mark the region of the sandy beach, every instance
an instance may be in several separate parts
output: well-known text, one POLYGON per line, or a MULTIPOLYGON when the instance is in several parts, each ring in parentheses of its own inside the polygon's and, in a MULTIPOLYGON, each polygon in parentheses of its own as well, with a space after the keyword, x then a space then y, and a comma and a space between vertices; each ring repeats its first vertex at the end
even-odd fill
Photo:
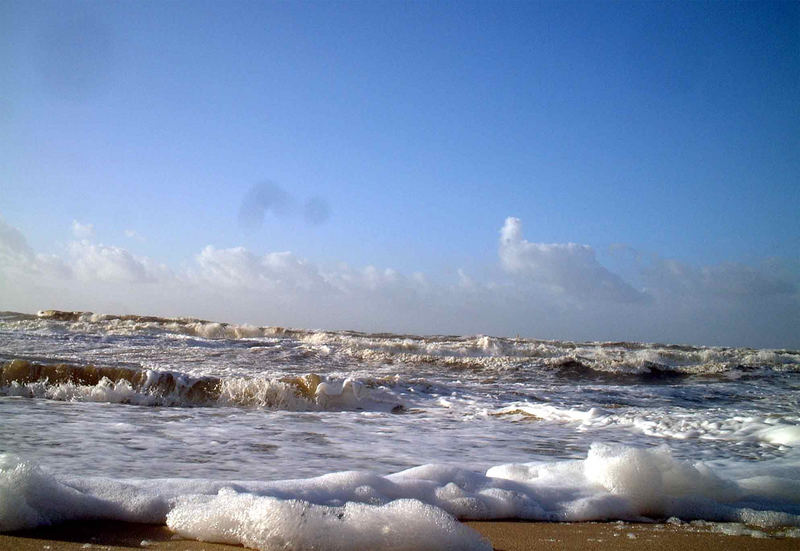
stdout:
MULTIPOLYGON (((612 523, 543 523, 490 521, 466 523, 471 527, 490 539, 496 551, 526 551, 534 549, 569 550, 642 550, 663 551, 677 549, 688 551, 768 551, 797 550, 800 542, 797 538, 734 536, 713 532, 708 529, 685 525, 612 523)), ((0 535, 0 549, 19 551, 73 551, 90 549, 117 550, 140 548, 168 551, 223 551, 231 549, 235 546, 187 540, 176 536, 164 526, 102 521, 76 522, 0 535)))

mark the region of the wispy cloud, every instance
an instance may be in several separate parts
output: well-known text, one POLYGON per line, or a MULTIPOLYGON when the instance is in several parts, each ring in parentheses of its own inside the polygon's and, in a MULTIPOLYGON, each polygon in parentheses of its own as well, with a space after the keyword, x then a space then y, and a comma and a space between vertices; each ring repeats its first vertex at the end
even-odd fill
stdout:
POLYGON ((28 259, 34 256, 32 249, 30 248, 24 235, 17 229, 9 225, 0 218, 0 253, 5 263, 14 263, 16 259, 28 259))
POLYGON ((144 237, 136 231, 132 229, 125 229, 124 232, 125 237, 129 239, 133 239, 137 241, 142 242, 146 241, 144 237))
POLYGON ((651 288, 656 292, 662 294, 698 297, 717 297, 727 300, 755 299, 760 300, 771 297, 780 297, 787 298, 797 294, 798 286, 796 282, 787 279, 787 274, 774 262, 759 266, 750 266, 740 263, 728 263, 711 266, 698 267, 672 260, 659 259, 644 269, 645 278, 651 288))
POLYGON ((78 220, 73 220, 71 228, 74 237, 78 239, 90 239, 94 237, 95 233, 93 224, 83 224, 77 221, 78 220))

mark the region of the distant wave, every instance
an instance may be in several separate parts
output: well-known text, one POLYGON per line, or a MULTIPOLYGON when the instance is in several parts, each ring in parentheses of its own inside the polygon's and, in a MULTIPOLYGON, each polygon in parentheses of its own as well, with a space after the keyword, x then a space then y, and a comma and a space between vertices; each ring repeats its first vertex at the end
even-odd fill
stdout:
POLYGON ((213 340, 224 339, 233 340, 288 339, 324 354, 338 354, 362 362, 383 364, 430 365, 447 369, 485 371, 533 370, 564 377, 615 377, 660 378, 704 375, 737 377, 762 373, 800 371, 800 351, 675 345, 627 342, 573 342, 484 336, 428 336, 362 333, 354 331, 319 331, 215 322, 193 318, 168 318, 152 316, 99 314, 89 312, 47 310, 34 314, 0 313, 0 327, 30 331, 60 331, 120 335, 181 335, 213 340))

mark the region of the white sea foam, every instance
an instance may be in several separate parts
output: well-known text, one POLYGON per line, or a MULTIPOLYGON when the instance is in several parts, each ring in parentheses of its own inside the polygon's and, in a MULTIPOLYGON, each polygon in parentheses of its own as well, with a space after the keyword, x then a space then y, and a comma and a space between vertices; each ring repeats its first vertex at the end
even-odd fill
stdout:
POLYGON ((191 496, 181 499, 178 504, 167 516, 167 524, 172 530, 185 537, 204 541, 237 544, 266 551, 299 551, 309 549, 332 551, 342 551, 354 549, 404 551, 491 551, 492 545, 478 534, 440 509, 412 499, 399 499, 383 505, 373 505, 349 502, 340 507, 315 505, 298 499, 285 500, 237 493, 229 489, 225 489, 209 500, 206 496, 191 496))
MULTIPOLYGON (((185 534, 216 541, 233 541, 267 549, 276 541, 292 539, 303 530, 310 544, 330 536, 333 541, 348 541, 360 529, 370 532, 392 515, 399 515, 404 526, 417 526, 422 533, 443 534, 454 529, 445 512, 460 519, 493 519, 512 518, 549 521, 640 520, 674 518, 744 523, 764 528, 800 526, 800 488, 795 479, 761 464, 738 467, 749 469, 747 479, 732 479, 700 462, 694 464, 674 459, 667 447, 648 449, 594 444, 584 460, 498 465, 484 474, 448 465, 424 465, 387 476, 364 472, 334 473, 310 479, 269 482, 238 482, 183 480, 114 481, 107 479, 55 479, 29 463, 7 454, 0 462, 0 529, 5 531, 72 519, 109 518, 140 522, 164 522, 171 509, 170 525, 185 534), (335 525, 342 513, 348 521, 335 525), (305 511, 302 523, 294 516, 305 511), (331 534, 332 526, 341 531, 331 534)), ((381 537, 369 533, 364 540, 378 546, 381 537)))
POLYGON ((304 532, 333 540, 332 529, 351 529, 337 517, 347 511, 354 525, 377 526, 385 511, 392 510, 410 526, 429 512, 434 518, 485 519, 517 518, 547 521, 680 518, 745 523, 749 528, 789 534, 800 523, 800 416, 796 411, 800 357, 796 351, 735 349, 625 343, 579 343, 491 337, 411 336, 267 328, 192 320, 63 312, 38 317, 12 314, 1 317, 0 436, 4 449, 24 454, 53 470, 54 477, 26 462, 6 457, 0 472, 0 525, 3 530, 77 518, 107 518, 164 523, 169 515, 192 531, 204 527, 183 522, 197 512, 256 544, 266 532, 293 539, 296 526, 280 520, 286 511, 304 511, 304 532), (622 447, 589 444, 595 440, 630 444, 622 447), (117 407, 115 403, 177 407, 117 407), (408 415, 388 415, 399 404, 408 415))
POLYGON ((96 519, 113 519, 134 522, 149 523, 162 521, 167 509, 166 501, 154 493, 143 491, 136 487, 101 479, 92 481, 90 491, 82 491, 60 481, 41 470, 38 466, 11 454, 0 454, 0 532, 10 531, 57 523, 69 520, 96 519))
POLYGON ((800 445, 800 416, 735 415, 731 416, 711 411, 704 411, 701 415, 674 407, 668 412, 655 409, 634 408, 630 411, 624 410, 612 410, 596 407, 587 409, 559 407, 548 404, 515 403, 489 413, 496 416, 526 416, 552 422, 574 424, 580 430, 614 427, 628 427, 650 436, 664 437, 678 439, 696 439, 723 440, 743 442, 760 442, 791 447, 800 445))

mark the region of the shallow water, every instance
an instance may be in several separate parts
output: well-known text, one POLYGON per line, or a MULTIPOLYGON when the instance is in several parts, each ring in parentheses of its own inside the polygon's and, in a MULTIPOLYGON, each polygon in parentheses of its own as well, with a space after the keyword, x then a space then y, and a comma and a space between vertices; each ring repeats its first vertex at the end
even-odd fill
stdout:
MULTIPOLYGON (((258 493, 257 484, 357 470, 380 476, 431 463, 479 474, 499 465, 582 465, 581 499, 600 499, 599 491, 628 500, 628 504, 579 506, 564 493, 561 507, 539 495, 548 519, 572 519, 625 517, 654 513, 636 506, 631 496, 640 490, 616 491, 586 474, 593 453, 611 465, 630 450, 651 450, 641 460, 658 472, 695 464, 746 489, 726 501, 701 484, 691 499, 725 503, 730 510, 752 509, 790 515, 800 514, 800 489, 780 482, 800 478, 800 351, 696 347, 634 343, 581 343, 486 337, 372 335, 350 332, 320 332, 221 324, 196 320, 49 312, 36 316, 12 313, 0 314, 0 452, 12 453, 40 466, 57 480, 94 495, 86 480, 139 481, 140 490, 156 479, 204 480, 215 493, 224 481, 251 481, 250 491, 258 493), (601 445, 617 445, 613 453, 599 452, 601 445)), ((732 518, 737 515, 697 503, 686 516, 732 518)), ((424 499, 424 491, 407 495, 458 514, 452 498, 424 499)), ((329 505, 342 498, 333 490, 311 501, 329 505)), ((511 516, 535 516, 528 506, 507 509, 511 516)), ((436 480, 469 491, 437 470, 436 480)), ((373 503, 388 502, 391 492, 376 492, 373 503)), ((185 488, 179 484, 165 494, 180 496, 185 488)), ((526 479, 521 494, 528 495, 533 479, 526 479)), ((509 496, 495 499, 510 507, 509 496)), ((795 524, 792 516, 777 523, 795 524)))

